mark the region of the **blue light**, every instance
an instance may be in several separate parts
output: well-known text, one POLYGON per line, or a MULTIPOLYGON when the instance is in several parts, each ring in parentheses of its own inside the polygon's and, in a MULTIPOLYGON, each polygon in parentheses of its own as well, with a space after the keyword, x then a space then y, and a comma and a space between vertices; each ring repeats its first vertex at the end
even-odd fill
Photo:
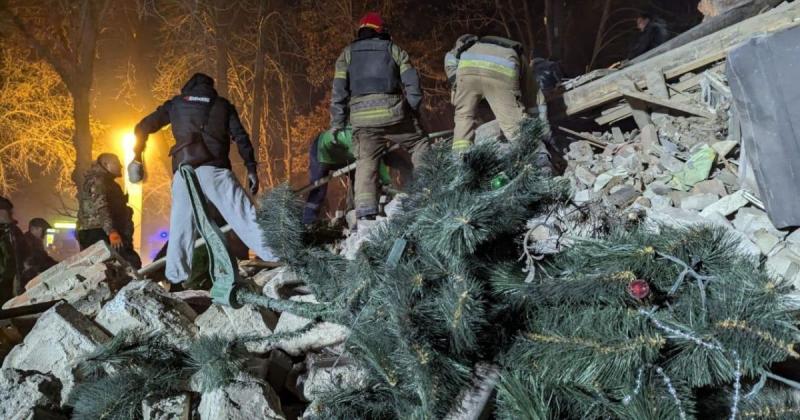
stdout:
POLYGON ((168 232, 166 231, 162 231, 159 233, 159 237, 163 239, 167 239, 168 237, 168 232))

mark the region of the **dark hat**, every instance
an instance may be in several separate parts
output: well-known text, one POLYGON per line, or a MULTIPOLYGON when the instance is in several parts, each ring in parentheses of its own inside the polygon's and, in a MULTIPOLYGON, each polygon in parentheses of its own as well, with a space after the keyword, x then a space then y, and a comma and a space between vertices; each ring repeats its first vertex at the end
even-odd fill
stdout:
POLYGON ((4 197, 0 196, 0 210, 6 210, 10 211, 13 210, 13 205, 11 201, 4 197))
POLYGON ((30 220, 29 225, 29 229, 35 227, 39 227, 43 229, 43 230, 47 230, 52 228, 51 226, 45 219, 41 218, 34 218, 30 220))

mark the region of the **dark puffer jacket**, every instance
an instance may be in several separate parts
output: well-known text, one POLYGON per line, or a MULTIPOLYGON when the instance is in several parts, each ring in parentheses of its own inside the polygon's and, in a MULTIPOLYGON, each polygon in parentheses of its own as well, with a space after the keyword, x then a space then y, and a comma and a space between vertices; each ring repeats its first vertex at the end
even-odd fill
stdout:
MULTIPOLYGON (((231 169, 231 163, 229 157, 231 140, 236 143, 240 154, 249 170, 255 170, 256 164, 253 146, 234 106, 226 99, 219 96, 214 88, 213 78, 198 72, 183 87, 180 94, 167 101, 154 112, 143 119, 135 128, 137 140, 136 153, 144 150, 148 135, 156 132, 170 123, 177 146, 191 140, 193 134, 201 132, 207 114, 209 120, 205 126, 204 142, 214 159, 205 165, 231 169), (208 106, 212 107, 209 113, 208 106)), ((178 162, 173 158, 173 173, 177 170, 178 162)))

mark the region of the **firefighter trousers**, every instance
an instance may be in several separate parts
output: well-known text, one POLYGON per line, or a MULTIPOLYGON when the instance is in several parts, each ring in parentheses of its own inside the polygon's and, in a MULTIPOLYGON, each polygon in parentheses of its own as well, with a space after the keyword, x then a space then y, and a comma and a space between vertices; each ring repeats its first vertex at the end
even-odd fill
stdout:
POLYGON ((415 168, 422 164, 422 158, 429 147, 427 136, 414 118, 409 118, 399 123, 385 127, 354 128, 353 135, 353 149, 357 164, 356 169, 354 190, 355 194, 356 215, 360 218, 372 216, 378 214, 378 166, 382 157, 393 144, 397 144, 407 152, 411 154, 411 163, 415 168))
POLYGON ((460 152, 466 150, 474 143, 477 125, 476 116, 477 109, 481 100, 486 99, 499 124, 504 136, 510 141, 514 141, 518 138, 520 131, 520 125, 525 115, 525 109, 521 99, 521 91, 518 82, 514 82, 508 79, 470 74, 458 74, 456 84, 456 90, 453 97, 453 104, 455 108, 455 124, 453 146, 453 151, 460 152))

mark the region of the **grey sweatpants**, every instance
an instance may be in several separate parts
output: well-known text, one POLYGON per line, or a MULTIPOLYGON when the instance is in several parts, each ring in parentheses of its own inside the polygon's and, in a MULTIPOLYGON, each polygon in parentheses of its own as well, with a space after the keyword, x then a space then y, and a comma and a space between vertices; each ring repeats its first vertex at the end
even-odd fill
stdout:
MULTIPOLYGON (((202 190, 208 201, 213 204, 243 242, 261 259, 267 261, 278 261, 271 249, 264 245, 261 230, 256 221, 256 210, 231 170, 207 166, 201 166, 195 170, 202 190)), ((172 179, 172 201, 169 238, 165 273, 168 280, 173 283, 179 283, 188 279, 191 273, 193 246, 198 233, 195 227, 189 193, 184 180, 177 172, 172 179)))

